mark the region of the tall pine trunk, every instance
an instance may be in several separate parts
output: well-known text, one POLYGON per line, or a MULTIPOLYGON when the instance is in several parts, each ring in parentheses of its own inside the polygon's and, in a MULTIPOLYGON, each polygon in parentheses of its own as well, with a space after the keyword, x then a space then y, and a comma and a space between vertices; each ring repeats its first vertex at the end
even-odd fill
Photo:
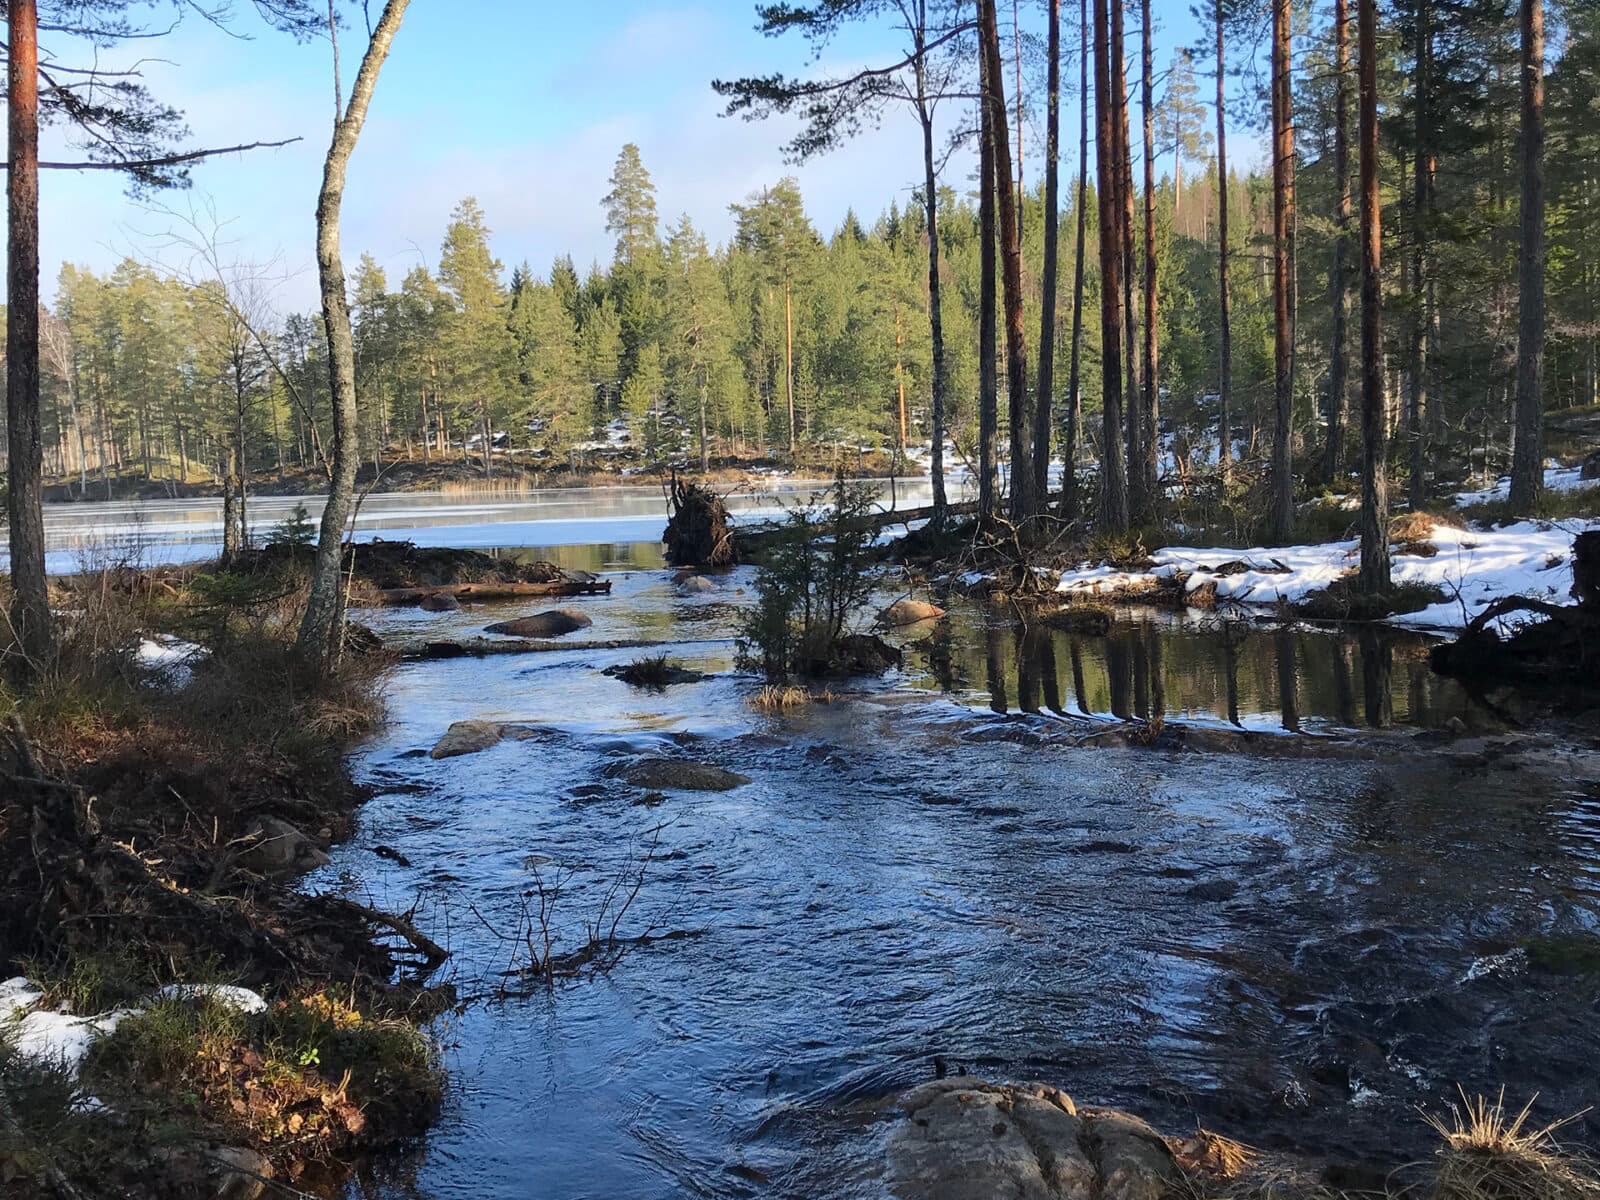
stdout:
POLYGON ((39 361, 38 60, 36 0, 12 0, 9 5, 8 162, 7 382, 9 543, 12 596, 10 619, 18 651, 24 656, 24 671, 41 666, 53 643, 47 584, 42 507, 42 444, 39 361))
POLYGON ((1010 450, 1010 516, 1016 523, 1036 514, 1032 460, 1033 415, 1027 392, 1026 352, 1021 271, 1021 241, 1018 220, 1020 205, 1012 177, 1007 114, 995 0, 979 0, 980 35, 987 64, 987 100, 993 112, 990 124, 1005 313, 1010 450))
POLYGON ((933 116, 927 100, 926 62, 922 28, 918 25, 915 70, 918 115, 922 130, 924 179, 924 202, 928 243, 928 282, 931 347, 931 432, 930 465, 935 526, 942 524, 948 504, 945 484, 943 458, 945 433, 946 371, 941 302, 940 259, 937 180, 935 162, 933 116))
POLYGON ((1141 0, 1141 105, 1143 124, 1143 219, 1145 244, 1143 286, 1143 454, 1144 492, 1147 509, 1153 514, 1159 500, 1159 416, 1157 298, 1158 251, 1156 241, 1155 209, 1153 76, 1151 0, 1141 0))
POLYGON ((1122 408, 1122 316, 1124 304, 1121 277, 1122 246, 1119 195, 1121 167, 1116 153, 1117 99, 1114 94, 1107 10, 1121 0, 1094 0, 1095 95, 1097 162, 1098 237, 1101 278, 1102 380, 1102 423, 1100 521, 1107 532, 1127 531, 1129 521, 1126 464, 1123 453, 1122 408))
POLYGON ((1515 432, 1510 498, 1514 513, 1532 513, 1543 485, 1542 410, 1542 372, 1545 330, 1545 199, 1543 156, 1544 134, 1544 26, 1542 0, 1521 0, 1521 181, 1517 387, 1515 403, 1515 432))
POLYGON ((980 187, 979 210, 980 254, 979 340, 979 483, 978 512, 980 527, 992 527, 997 511, 998 389, 996 351, 995 171, 993 148, 993 114, 988 99, 988 76, 987 55, 980 51, 980 187))
POLYGON ((1272 453, 1271 535, 1276 542, 1285 543, 1292 539, 1294 524, 1291 436, 1293 395, 1294 321, 1292 266, 1294 258, 1294 136, 1291 87, 1290 0, 1273 0, 1272 73, 1273 181, 1273 255, 1275 414, 1272 453))
POLYGON ((410 0, 387 0, 371 36, 348 102, 336 120, 326 160, 316 215, 319 279, 324 327, 329 349, 328 365, 333 413, 333 461, 328 499, 322 514, 308 600, 298 639, 298 650, 306 660, 323 668, 332 663, 341 640, 341 567, 344 530, 353 510, 359 443, 353 338, 340 245, 340 214, 348 163, 359 137, 380 72, 410 0))
POLYGON ((1434 153, 1431 129, 1432 53, 1429 0, 1418 0, 1416 8, 1416 37, 1413 184, 1413 221, 1411 274, 1414 308, 1410 345, 1409 392, 1407 411, 1408 467, 1408 502, 1413 511, 1423 508, 1427 498, 1428 455, 1426 429, 1428 414, 1428 368, 1431 316, 1428 253, 1431 232, 1434 153))
POLYGON ((1226 151, 1225 61, 1225 19, 1224 0, 1214 0, 1215 8, 1217 158, 1219 251, 1218 256, 1219 322, 1219 410, 1218 415, 1219 465, 1224 488, 1230 480, 1232 457, 1231 386, 1231 309, 1229 278, 1229 241, 1228 174, 1226 151))
POLYGON ((1334 34, 1335 46, 1334 159, 1337 193, 1332 263, 1329 279, 1331 325, 1326 438, 1324 447, 1323 476, 1332 484, 1344 473, 1349 360, 1347 327, 1349 230, 1352 206, 1348 156, 1349 32, 1348 0, 1335 0, 1334 34))
POLYGON ((1359 588, 1363 594, 1376 597, 1390 588, 1390 557, 1388 535, 1387 441, 1388 434, 1382 348, 1381 263, 1382 244, 1377 105, 1377 25, 1376 0, 1358 0, 1360 212, 1362 255, 1361 298, 1362 353, 1362 385, 1361 402, 1362 448, 1359 588))
POLYGON ((1033 437, 1034 496, 1037 507, 1043 509, 1048 492, 1048 473, 1051 444, 1058 281, 1059 202, 1060 0, 1048 0, 1047 41, 1047 84, 1044 236, 1041 323, 1033 437))
POLYGON ((1066 420, 1063 435, 1063 482, 1060 516, 1068 520, 1076 520, 1081 513, 1076 472, 1077 438, 1081 404, 1080 394, 1085 262, 1089 88, 1089 66, 1091 54, 1088 0, 1080 0, 1080 152, 1076 206, 1075 265, 1072 326, 1066 420))
POLYGON ((1146 520, 1149 514, 1144 485, 1142 395, 1140 380, 1135 290, 1137 278, 1131 138, 1124 26, 1123 0, 1116 0, 1111 9, 1112 82, 1116 103, 1116 127, 1115 160, 1117 168, 1120 247, 1125 398, 1126 482, 1130 520, 1146 520))

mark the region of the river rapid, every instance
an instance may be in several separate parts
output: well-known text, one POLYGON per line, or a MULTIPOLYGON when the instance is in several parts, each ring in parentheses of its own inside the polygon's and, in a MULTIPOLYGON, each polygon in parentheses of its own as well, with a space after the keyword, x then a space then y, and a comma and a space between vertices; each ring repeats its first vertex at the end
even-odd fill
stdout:
MULTIPOLYGON (((1549 951, 1600 928, 1600 786, 1591 770, 1518 770, 1494 751, 1458 753, 1438 730, 1498 736, 1496 719, 1426 667, 1427 641, 1407 634, 1286 631, 1155 613, 1123 613, 1106 639, 1031 632, 958 602, 944 636, 913 635, 905 669, 814 707, 766 716, 747 704, 757 682, 733 672, 736 609, 751 599, 748 571, 721 576, 715 593, 680 597, 662 565, 651 498, 567 496, 575 511, 490 508, 439 528, 398 511, 467 507, 432 497, 374 506, 395 522, 371 532, 485 546, 609 573, 612 595, 574 600, 595 622, 582 639, 648 638, 709 680, 648 693, 601 674, 642 651, 577 651, 400 665, 389 682, 390 723, 353 764, 373 792, 357 834, 307 886, 345 888, 416 919, 454 952, 448 970, 465 1003, 437 1027, 452 1082, 443 1120, 415 1152, 369 1166, 350 1192, 379 1198, 878 1197, 893 1095, 942 1071, 1052 1082, 1084 1100, 1127 1106, 1174 1133, 1201 1123, 1252 1143, 1379 1170, 1430 1152, 1417 1105, 1437 1112, 1465 1085, 1563 1116, 1594 1102, 1600 1037, 1598 980, 1549 951), (1335 757, 1178 751, 1097 743, 1085 730, 1154 719, 1252 731, 1273 746, 1357 735, 1367 748, 1335 757), (601 969, 546 984, 513 975, 543 887, 556 950, 576 949, 602 911, 608 921, 640 877, 618 937, 650 936, 601 969), (645 794, 607 771, 641 752, 686 755, 751 777, 730 792, 645 794), (522 721, 538 734, 438 762, 425 753, 453 720, 522 721)), ((505 603, 440 616, 393 609, 356 615, 393 642, 466 635, 533 606, 505 603)), ((1574 1141, 1600 1144, 1592 1113, 1568 1131, 1574 1141)), ((172 530, 171 546, 199 546, 204 532, 172 530)))

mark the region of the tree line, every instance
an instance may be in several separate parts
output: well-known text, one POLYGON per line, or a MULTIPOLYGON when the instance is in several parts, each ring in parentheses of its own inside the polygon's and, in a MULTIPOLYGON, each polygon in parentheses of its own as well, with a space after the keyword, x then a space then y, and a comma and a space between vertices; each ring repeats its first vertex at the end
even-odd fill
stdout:
POLYGON ((506 272, 492 250, 487 217, 469 200, 454 212, 434 271, 417 266, 395 288, 370 258, 335 298, 320 250, 321 317, 265 313, 227 277, 175 283, 130 263, 103 278, 69 268, 35 338, 60 343, 32 384, 40 451, 82 487, 120 465, 151 473, 308 469, 334 476, 342 436, 346 462, 459 454, 492 473, 502 453, 569 464, 603 448, 620 419, 647 460, 696 462, 727 452, 792 454, 806 444, 928 446, 938 506, 952 453, 976 475, 984 520, 1094 519, 1109 530, 1158 519, 1174 472, 1196 471, 1260 506, 1270 537, 1287 541, 1309 488, 1361 489, 1370 587, 1387 582, 1381 542, 1391 476, 1417 506, 1466 473, 1512 466, 1514 502, 1531 508, 1542 477, 1541 421, 1547 406, 1594 403, 1599 387, 1594 215, 1596 15, 1580 5, 1558 9, 1557 55, 1546 63, 1542 0, 1411 0, 1310 3, 1210 0, 1197 11, 1207 36, 1156 65, 1149 1, 1081 0, 1069 30, 1059 0, 1043 0, 1043 38, 988 0, 831 0, 758 9, 763 30, 823 44, 856 21, 898 34, 900 49, 879 64, 839 77, 754 76, 716 82, 734 116, 799 115, 787 153, 801 161, 898 112, 914 116, 925 171, 904 206, 817 230, 792 178, 733 203, 734 236, 713 247, 686 216, 662 229, 654 186, 637 147, 624 147, 601 205, 616 253, 580 275, 571 259, 506 272), (1228 157, 1228 134, 1253 124, 1267 135, 1267 163, 1241 174, 1228 157), (1078 173, 1061 186, 1062 118, 1075 64, 1078 173), (345 395, 328 313, 343 308, 350 321, 350 382, 345 395), (1044 124, 1043 178, 1025 188, 1024 132, 1044 124), (950 150, 976 147, 976 174, 954 172, 950 150), (1051 459, 1071 465, 1053 488, 1051 459))

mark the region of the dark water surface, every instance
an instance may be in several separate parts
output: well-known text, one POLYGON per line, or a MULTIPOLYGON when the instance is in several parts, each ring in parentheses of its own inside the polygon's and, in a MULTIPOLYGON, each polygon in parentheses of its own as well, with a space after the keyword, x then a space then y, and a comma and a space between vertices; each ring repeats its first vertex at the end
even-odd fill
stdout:
MULTIPOLYGON (((1600 790, 1587 781, 1553 783, 1440 752, 1292 759, 1073 746, 1051 732, 1124 715, 1282 731, 1488 722, 1463 695, 1427 674, 1424 641, 1125 619, 1103 640, 1028 632, 959 612, 951 634, 912 651, 906 672, 847 700, 770 718, 748 708, 753 682, 729 673, 738 574, 709 597, 677 598, 651 547, 565 547, 570 566, 621 567, 613 597, 583 601, 595 638, 656 637, 714 679, 648 694, 599 673, 640 651, 562 653, 402 666, 391 685, 392 724, 357 764, 378 795, 320 883, 345 879, 387 905, 410 907, 453 948, 456 983, 477 1000, 440 1027, 453 1084, 444 1119, 417 1156, 383 1165, 356 1189, 387 1197, 878 1197, 887 1099, 941 1067, 1055 1082, 1083 1099, 1128 1105, 1175 1131, 1203 1122, 1250 1141, 1337 1157, 1400 1159, 1427 1152, 1416 1104, 1439 1108, 1457 1085, 1541 1094, 1540 1111, 1559 1116, 1594 1101, 1600 1007, 1593 976, 1555 972, 1523 940, 1600 928, 1600 790), (682 933, 633 950, 605 972, 496 1000, 529 890, 563 880, 552 923, 566 947, 649 852, 645 881, 619 932, 682 933), (688 754, 750 775, 752 784, 723 794, 672 793, 656 807, 603 773, 620 756, 649 749, 688 754), (420 755, 453 719, 526 720, 547 734, 439 763, 420 755), (375 856, 378 843, 402 852, 411 868, 375 856)), ((468 631, 520 609, 501 606, 439 617, 398 610, 373 615, 387 637, 468 631)))

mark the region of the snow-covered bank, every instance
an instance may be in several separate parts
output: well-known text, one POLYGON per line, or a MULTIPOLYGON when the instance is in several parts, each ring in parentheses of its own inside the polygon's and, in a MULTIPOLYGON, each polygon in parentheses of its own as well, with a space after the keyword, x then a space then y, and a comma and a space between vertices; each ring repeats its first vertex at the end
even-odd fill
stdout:
MULTIPOLYGON (((1576 533, 1600 527, 1600 520, 1557 522, 1525 521, 1492 530, 1467 530, 1436 524, 1426 541, 1436 552, 1430 557, 1396 549, 1392 575, 1395 584, 1437 586, 1447 598, 1419 611, 1391 616, 1390 623, 1423 629, 1460 629, 1493 600, 1518 594, 1564 603, 1572 585, 1571 546, 1576 533)), ((1168 547, 1152 553, 1148 569, 1127 571, 1089 563, 1061 573, 1056 591, 1067 595, 1087 597, 1124 595, 1154 588, 1180 575, 1187 594, 1213 584, 1217 602, 1273 609, 1284 603, 1297 604, 1357 569, 1359 550, 1354 540, 1331 543, 1245 550, 1168 547)))
MULTIPOLYGON (((1583 467, 1579 465, 1569 467, 1553 464, 1547 464, 1544 474, 1543 487, 1549 492, 1573 492, 1600 487, 1600 479, 1582 477, 1583 467)), ((1482 490, 1457 493, 1452 498, 1455 505, 1461 507, 1490 503, 1499 503, 1510 499, 1510 476, 1501 476, 1493 486, 1482 490)))

